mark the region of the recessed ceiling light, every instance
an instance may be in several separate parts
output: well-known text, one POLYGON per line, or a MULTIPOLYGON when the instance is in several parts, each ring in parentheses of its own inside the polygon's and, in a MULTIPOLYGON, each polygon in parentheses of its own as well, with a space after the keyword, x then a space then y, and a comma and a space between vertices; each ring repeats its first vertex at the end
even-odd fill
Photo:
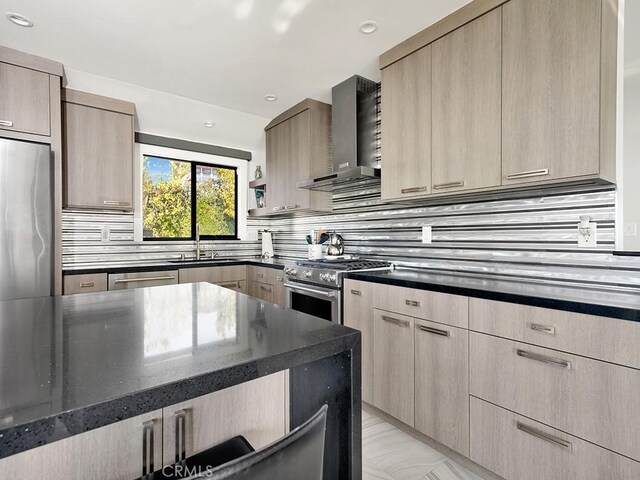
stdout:
POLYGON ((372 20, 368 20, 360 24, 359 28, 362 33, 366 34, 370 34, 375 32, 378 28, 378 23, 372 20))
POLYGON ((6 12, 6 16, 8 20, 17 25, 23 27, 33 27, 34 23, 28 18, 20 14, 11 12, 6 12))
POLYGON ((208 128, 212 128, 216 125, 214 121, 209 121, 211 120, 204 122, 204 126, 208 128))
POLYGON ((277 96, 270 94, 269 94, 264 97, 266 101, 268 101, 272 102, 277 100, 278 98, 277 96))

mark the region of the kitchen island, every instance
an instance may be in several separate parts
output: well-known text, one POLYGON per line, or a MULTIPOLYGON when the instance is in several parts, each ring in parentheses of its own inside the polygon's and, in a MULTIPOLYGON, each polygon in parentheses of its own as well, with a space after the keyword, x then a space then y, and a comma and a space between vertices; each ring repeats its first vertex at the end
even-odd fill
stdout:
MULTIPOLYGON (((0 479, 8 470, 4 466, 16 458, 131 421, 144 420, 134 431, 135 442, 143 443, 143 424, 153 412, 162 412, 156 421, 156 444, 163 444, 157 436, 173 430, 165 414, 176 405, 272 377, 286 371, 286 430, 302 423, 326 402, 329 406, 325 459, 325 479, 361 479, 360 332, 206 283, 195 283, 110 292, 50 297, 0 302, 0 479)), ((156 453, 155 469, 166 463, 174 450, 165 447, 156 453)), ((140 475, 148 466, 149 452, 139 447, 144 457, 139 459, 140 475)), ((230 408, 221 415, 232 425, 236 408, 230 408)), ((205 417, 186 423, 193 428, 204 425, 210 420, 205 417)), ((242 398, 235 397, 237 410, 245 415, 242 398)), ((75 461, 73 453, 65 452, 67 462, 75 461)), ((97 449, 96 455, 108 455, 108 451, 97 449)), ((254 410, 267 409, 268 401, 254 410)), ((260 412, 250 411, 252 417, 259 416, 260 412)), ((106 478, 118 478, 118 475, 102 475, 106 478)))

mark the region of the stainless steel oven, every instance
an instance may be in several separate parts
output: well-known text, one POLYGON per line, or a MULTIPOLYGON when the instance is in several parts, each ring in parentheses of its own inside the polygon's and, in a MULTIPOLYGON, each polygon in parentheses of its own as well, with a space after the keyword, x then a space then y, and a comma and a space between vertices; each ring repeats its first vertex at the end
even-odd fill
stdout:
POLYGON ((341 324, 342 300, 341 290, 334 288, 289 281, 284 284, 287 294, 287 307, 297 311, 319 317, 335 323, 341 324))

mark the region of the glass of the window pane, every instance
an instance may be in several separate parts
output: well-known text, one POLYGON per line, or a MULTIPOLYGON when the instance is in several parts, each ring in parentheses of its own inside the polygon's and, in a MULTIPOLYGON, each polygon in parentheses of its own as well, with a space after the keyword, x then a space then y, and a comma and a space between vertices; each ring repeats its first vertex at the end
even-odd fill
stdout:
POLYGON ((191 176, 190 163, 186 162, 151 156, 145 156, 143 163, 143 238, 189 238, 191 234, 191 176))
POLYGON ((223 236, 235 236, 236 212, 236 173, 235 169, 219 167, 203 167, 198 176, 196 186, 196 222, 200 225, 200 235, 223 236))

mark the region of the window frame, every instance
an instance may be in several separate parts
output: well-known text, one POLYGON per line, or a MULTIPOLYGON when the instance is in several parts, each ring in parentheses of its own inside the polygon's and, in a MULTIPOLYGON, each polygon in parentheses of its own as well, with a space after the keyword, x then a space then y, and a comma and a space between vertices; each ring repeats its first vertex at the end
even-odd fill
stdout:
POLYGON ((238 228, 239 199, 238 182, 238 167, 234 166, 217 164, 194 160, 188 160, 177 158, 162 154, 142 153, 142 172, 144 172, 144 161, 146 157, 160 158, 166 160, 188 163, 190 167, 191 182, 190 183, 191 229, 191 237, 144 237, 144 195, 142 195, 142 212, 141 210, 143 232, 142 237, 142 241, 160 241, 164 242, 179 241, 195 241, 196 237, 197 211, 197 179, 196 170, 198 166, 203 167, 225 169, 234 171, 234 181, 235 197, 234 208, 235 212, 234 217, 234 235, 200 235, 200 240, 240 240, 238 228))

